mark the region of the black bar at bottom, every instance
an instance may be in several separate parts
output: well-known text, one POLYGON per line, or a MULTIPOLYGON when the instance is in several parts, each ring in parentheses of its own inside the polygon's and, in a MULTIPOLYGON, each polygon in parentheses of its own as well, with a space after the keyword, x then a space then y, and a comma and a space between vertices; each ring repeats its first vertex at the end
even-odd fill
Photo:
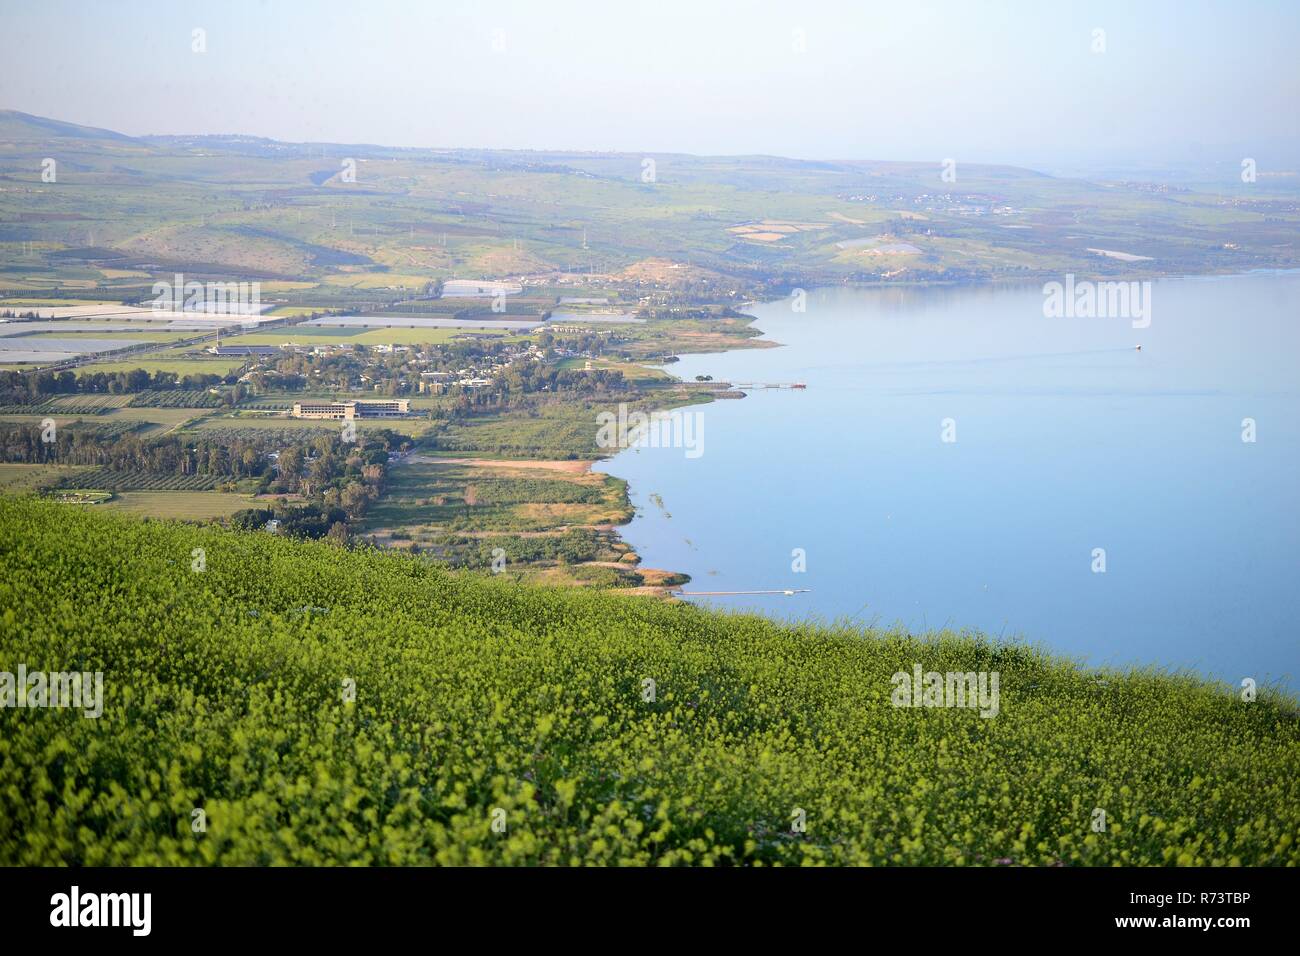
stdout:
POLYGON ((34 936, 118 937, 129 945, 138 941, 219 943, 282 938, 298 943, 377 942, 376 932, 487 932, 491 938, 539 941, 558 933, 571 940, 599 932, 612 941, 644 932, 647 941, 686 920, 711 935, 734 938, 814 922, 829 930, 837 925, 865 941, 874 933, 938 933, 949 943, 987 939, 987 933, 1032 934, 1022 938, 1060 941, 1104 937, 1228 943, 1288 933, 1295 925, 1296 871, 1276 869, 1119 869, 595 870, 415 869, 403 870, 309 869, 0 869, 0 907, 7 944, 34 936), (75 885, 78 922, 117 922, 119 926, 71 926, 75 885), (144 898, 116 894, 148 894, 148 934, 144 936, 144 898))

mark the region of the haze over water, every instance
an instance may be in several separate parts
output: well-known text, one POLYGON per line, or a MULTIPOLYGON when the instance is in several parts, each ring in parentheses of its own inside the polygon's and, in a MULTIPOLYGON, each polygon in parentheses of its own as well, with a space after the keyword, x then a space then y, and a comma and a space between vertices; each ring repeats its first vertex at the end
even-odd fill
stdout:
POLYGON ((700 373, 735 382, 807 382, 807 391, 751 391, 746 399, 703 405, 704 455, 691 460, 682 449, 631 449, 602 466, 629 481, 639 515, 623 534, 650 566, 685 571, 694 577, 687 591, 811 587, 796 597, 709 598, 717 606, 795 617, 847 618, 919 629, 947 626, 1023 638, 1096 665, 1138 663, 1190 669, 1229 680, 1283 681, 1294 689, 1300 669, 1300 515, 1296 308, 1300 274, 1256 275, 1155 281, 1150 328, 1135 329, 1128 318, 1044 318, 1042 287, 957 287, 812 290, 803 314, 785 300, 754 306, 758 328, 785 348, 685 357, 670 370, 688 381, 700 373), (790 570, 795 547, 807 552, 807 573, 790 570), (1257 442, 1242 442, 1242 419, 1257 422, 1257 442), (1106 549, 1106 573, 1093 573, 1093 549, 1106 549), (955 419, 956 443, 940 441, 945 418, 955 419))

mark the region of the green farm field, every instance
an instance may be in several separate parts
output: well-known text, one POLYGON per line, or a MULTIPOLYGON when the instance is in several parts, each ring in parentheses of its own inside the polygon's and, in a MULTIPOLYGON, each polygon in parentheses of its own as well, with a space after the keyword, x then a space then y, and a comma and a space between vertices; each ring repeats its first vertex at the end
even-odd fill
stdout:
POLYGON ((98 414, 88 415, 80 411, 74 414, 61 414, 56 408, 53 412, 28 414, 0 414, 0 421, 21 422, 29 424, 38 424, 47 419, 51 419, 60 427, 75 422, 92 423, 96 425, 107 425, 111 423, 131 423, 141 425, 141 433, 159 433, 171 430, 193 419, 209 414, 211 410, 179 408, 138 408, 109 406, 107 411, 98 414))
POLYGON ((9 494, 20 494, 28 492, 35 492, 57 483, 64 477, 81 470, 78 466, 66 466, 34 464, 0 463, 0 493, 9 494))
POLYGON ((116 491, 112 499, 100 507, 136 515, 187 521, 202 521, 228 517, 236 511, 256 506, 248 496, 214 491, 116 491))
MULTIPOLYGON (((664 383, 673 381, 673 376, 660 369, 634 363, 603 359, 597 359, 590 362, 592 369, 616 370, 622 372, 626 380, 636 383, 664 383)), ((570 358, 558 363, 562 369, 581 370, 586 367, 587 360, 579 358, 570 358)))
POLYGON ((88 363, 78 369, 78 373, 95 372, 127 372, 139 369, 151 372, 170 372, 182 377, 189 375, 228 375, 239 369, 246 363, 247 359, 225 359, 221 358, 201 359, 181 359, 143 355, 127 361, 112 361, 88 363))
POLYGON ((142 407, 140 408, 129 407, 117 409, 103 417, 106 421, 135 421, 155 426, 150 432, 170 431, 211 411, 203 409, 183 408, 142 407))
MULTIPOLYGON (((255 434, 262 432, 306 433, 327 431, 338 432, 341 423, 333 420, 299 419, 277 414, 214 414, 197 421, 190 428, 195 433, 215 432, 255 434)), ((392 419, 360 419, 355 422, 358 432, 388 430, 411 436, 423 435, 429 428, 431 423, 421 418, 396 418, 392 419)))
POLYGON ((542 532, 568 528, 626 523, 631 518, 624 481, 584 471, 569 473, 549 469, 503 468, 452 460, 438 463, 424 456, 414 456, 392 467, 385 493, 367 515, 366 528, 369 533, 425 541, 435 534, 450 532, 542 532))

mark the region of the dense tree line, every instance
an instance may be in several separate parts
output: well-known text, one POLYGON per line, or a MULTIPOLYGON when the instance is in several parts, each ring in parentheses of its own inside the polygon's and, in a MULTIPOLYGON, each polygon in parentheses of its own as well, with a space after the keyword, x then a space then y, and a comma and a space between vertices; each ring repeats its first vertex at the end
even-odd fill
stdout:
POLYGON ((268 474, 271 470, 266 455, 274 449, 259 440, 223 440, 173 436, 145 437, 132 433, 108 439, 101 432, 72 425, 49 429, 39 423, 0 422, 0 460, 13 463, 40 463, 99 466, 116 470, 185 475, 212 474, 238 479, 268 474))
POLYGON ((281 448, 266 439, 205 438, 197 435, 145 437, 132 433, 107 439, 99 432, 74 425, 48 429, 39 423, 0 422, 0 460, 13 463, 80 465, 104 467, 114 470, 184 475, 205 474, 237 479, 267 477, 270 491, 310 496, 338 492, 340 502, 349 483, 363 483, 381 490, 390 449, 398 448, 409 439, 390 431, 371 432, 348 443, 339 435, 322 435, 281 448))
POLYGON ((0 371, 0 404, 23 404, 57 395, 86 394, 132 394, 149 390, 187 389, 192 390, 206 389, 226 382, 229 378, 213 374, 188 374, 180 377, 175 372, 156 371, 151 373, 142 368, 128 371, 112 372, 95 371, 77 374, 70 370, 58 371, 0 371))

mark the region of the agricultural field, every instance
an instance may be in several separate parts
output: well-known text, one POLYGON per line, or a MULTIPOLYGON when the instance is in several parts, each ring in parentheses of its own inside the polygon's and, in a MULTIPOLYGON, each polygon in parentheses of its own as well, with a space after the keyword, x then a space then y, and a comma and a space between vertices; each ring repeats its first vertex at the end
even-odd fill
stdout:
POLYGON ((569 358, 558 363, 560 368, 574 370, 583 370, 589 362, 592 369, 615 370, 621 372, 627 381, 637 385, 670 383, 674 381, 673 376, 661 369, 636 363, 602 358, 587 360, 580 358, 569 358))
MULTIPOLYGON (((315 420, 302 420, 272 416, 261 418, 246 416, 236 417, 224 416, 219 418, 206 418, 194 423, 187 432, 198 437, 228 441, 259 438, 283 444, 287 444, 305 440, 314 435, 338 434, 338 423, 315 420)), ((358 432, 365 431, 359 424, 358 432)))
POLYGON ((0 494, 15 494, 34 493, 59 484, 67 477, 85 469, 78 466, 66 466, 39 464, 0 463, 0 494))
POLYGON ((428 279, 420 275, 403 275, 385 272, 377 273, 359 273, 353 272, 331 276, 327 281, 327 285, 350 289, 406 290, 412 292, 420 292, 428 283, 428 279))
POLYGON ((293 318, 306 317, 320 310, 309 306, 292 306, 287 305, 276 307, 267 311, 267 315, 275 317, 282 317, 293 318))
POLYGON ((94 416, 109 415, 119 406, 109 402, 101 401, 98 396, 67 396, 69 397, 47 399, 20 404, 0 405, 0 416, 10 420, 34 419, 50 416, 94 416))
POLYGON ((485 414, 459 421, 440 423, 430 434, 424 444, 440 453, 483 453, 492 457, 554 459, 590 459, 600 457, 603 451, 596 446, 597 415, 605 406, 580 401, 545 403, 523 414, 485 414))
MULTIPOLYGON (((64 307, 70 304, 68 299, 62 298, 46 298, 23 296, 6 296, 0 303, 0 308, 7 309, 23 309, 31 307, 64 307)), ((120 306, 120 301, 112 299, 78 298, 75 304, 82 305, 97 305, 120 306)))
POLYGON ((106 410, 119 409, 135 403, 131 394, 109 395, 72 395, 54 398, 47 403, 49 409, 69 414, 81 414, 92 413, 100 409, 106 410))
POLYGON ((88 411, 75 411, 70 414, 50 408, 42 411, 30 411, 31 406, 5 406, 4 411, 0 411, 0 421, 15 421, 29 425, 41 425, 47 419, 51 420, 60 428, 76 425, 103 434, 130 432, 139 427, 139 423, 110 423, 115 408, 96 407, 88 411), (22 408, 22 411, 9 411, 9 408, 22 408))
POLYGON ((734 349, 774 347, 776 343, 769 339, 760 338, 761 333, 751 328, 753 319, 743 316, 720 316, 697 318, 656 319, 643 325, 633 326, 617 326, 618 342, 616 348, 635 363, 661 360, 667 356, 725 351, 734 349))
POLYGON ((416 557, 123 516, 106 508, 0 497, 0 659, 103 672, 103 714, 91 720, 72 710, 0 710, 0 865, 532 864, 677 865, 1300 865, 1300 727, 1296 699, 1268 688, 1248 704, 1231 687, 1151 670, 1091 671, 1024 645, 966 635, 797 624, 584 590, 529 587, 486 574, 451 573, 416 557), (976 709, 891 707, 894 674, 914 669, 1000 674, 998 713, 989 720, 976 709), (206 812, 206 832, 190 829, 195 807, 206 812), (1091 826, 1098 805, 1108 810, 1103 833, 1091 826), (194 549, 204 549, 204 571, 192 571, 194 549))
POLYGON ((208 391, 200 391, 188 389, 165 389, 163 390, 147 390, 122 397, 128 400, 123 403, 133 408, 201 409, 217 408, 225 404, 221 396, 208 391))
POLYGON ((0 422, 16 423, 41 428, 47 419, 52 420, 60 431, 64 430, 92 435, 98 440, 107 441, 127 434, 143 432, 151 429, 150 424, 139 420, 116 419, 113 410, 105 410, 99 414, 88 417, 81 416, 67 417, 49 413, 37 415, 27 414, 0 414, 0 422))
POLYGON ((182 377, 189 375, 229 375, 243 367, 249 361, 244 358, 222 358, 216 357, 200 359, 165 357, 150 354, 138 356, 127 361, 98 361, 85 364, 79 368, 78 372, 127 372, 140 369, 150 372, 170 372, 182 377))
POLYGON ((590 528, 624 523, 632 518, 624 481, 579 468, 568 472, 542 467, 515 467, 529 463, 513 462, 504 467, 480 460, 435 458, 415 453, 390 468, 386 491, 367 516, 366 531, 370 538, 388 543, 399 541, 437 550, 447 534, 563 533, 573 528, 590 528))
POLYGON ((114 491, 154 491, 165 492, 188 491, 203 491, 215 489, 223 480, 218 476, 203 474, 187 475, 114 470, 107 467, 82 467, 60 481, 58 487, 67 488, 114 491))
MULTIPOLYGON (((241 412, 234 414, 213 414, 194 423, 190 430, 205 437, 220 435, 231 437, 263 437, 285 442, 299 440, 303 435, 313 433, 337 433, 342 425, 338 420, 299 419, 277 414, 258 414, 254 412, 241 412)), ((357 419, 355 423, 358 433, 363 434, 369 431, 389 430, 414 437, 424 434, 432 425, 428 420, 417 417, 383 419, 357 419)))
MULTIPOLYGON (((63 332, 55 331, 24 335, 18 338, 8 337, 10 342, 37 343, 52 340, 57 341, 61 340, 73 343, 84 340, 107 343, 121 342, 118 348, 134 342, 168 343, 195 337, 199 332, 190 330, 182 331, 170 331, 157 329, 163 323, 133 323, 141 328, 122 332, 114 328, 105 331, 79 330, 63 332)), ((34 349, 41 346, 33 344, 34 349)))
POLYGON ((134 515, 186 521, 204 521, 225 518, 237 511, 254 506, 254 502, 247 496, 213 491, 153 490, 149 491, 117 491, 103 507, 134 515))
MULTIPOLYGON (((544 400, 524 409, 503 414, 485 413, 447 422, 437 422, 422 439, 421 447, 452 456, 478 453, 497 458, 587 460, 606 457, 611 451, 597 445, 599 428, 597 416, 603 412, 617 413, 617 403, 576 399, 544 400)), ((712 395, 683 388, 664 388, 625 399, 628 410, 648 413, 712 401, 712 395)))
POLYGON ((131 406, 113 410, 107 416, 109 421, 138 422, 145 426, 142 431, 146 433, 154 433, 174 430, 199 417, 209 413, 210 410, 181 407, 142 407, 131 406))
POLYGON ((340 328, 316 326, 295 326, 291 328, 270 330, 223 338, 223 345, 276 345, 288 344, 301 346, 350 344, 371 345, 403 345, 444 344, 469 337, 480 337, 506 339, 510 333, 499 330, 469 330, 461 328, 436 328, 422 329, 400 328, 340 328))
POLYGON ((81 405, 79 401, 72 401, 66 405, 56 402, 36 411, 31 411, 32 406, 0 406, 0 421, 24 422, 30 424, 39 424, 50 418, 60 427, 74 424, 96 428, 103 436, 132 430, 141 434, 168 431, 211 412, 203 409, 148 407, 141 408, 108 404, 81 405), (23 408, 21 412, 13 411, 17 408, 23 408))

